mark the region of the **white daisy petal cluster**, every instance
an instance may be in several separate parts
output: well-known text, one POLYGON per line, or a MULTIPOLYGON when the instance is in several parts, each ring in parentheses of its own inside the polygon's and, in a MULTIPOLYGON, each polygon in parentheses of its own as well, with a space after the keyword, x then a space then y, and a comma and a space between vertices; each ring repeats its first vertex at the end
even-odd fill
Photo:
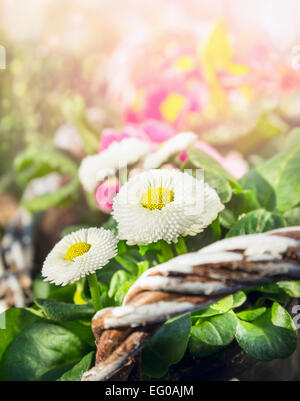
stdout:
POLYGON ((119 238, 127 241, 127 245, 143 245, 155 242, 159 240, 164 240, 169 243, 177 241, 179 236, 195 235, 200 232, 213 221, 224 207, 221 202, 215 190, 206 183, 178 170, 161 170, 157 169, 144 172, 135 176, 126 183, 114 199, 112 214, 118 224, 119 238))
POLYGON ((99 183, 109 176, 114 175, 119 169, 135 163, 145 157, 150 151, 150 146, 147 142, 134 138, 126 138, 119 142, 113 142, 107 149, 96 155, 88 156, 82 160, 79 170, 79 177, 84 189, 89 192, 93 192, 99 183))
POLYGON ((111 231, 100 228, 89 228, 87 229, 81 229, 66 236, 59 242, 54 247, 45 260, 42 269, 42 275, 45 279, 45 281, 49 281, 57 285, 65 285, 73 283, 103 267, 117 254, 117 240, 111 231))
POLYGON ((146 170, 150 169, 154 169, 160 167, 163 163, 167 162, 170 158, 181 152, 185 150, 192 144, 197 140, 197 135, 192 132, 185 132, 175 136, 163 143, 163 145, 155 152, 146 157, 144 163, 144 167, 146 170))

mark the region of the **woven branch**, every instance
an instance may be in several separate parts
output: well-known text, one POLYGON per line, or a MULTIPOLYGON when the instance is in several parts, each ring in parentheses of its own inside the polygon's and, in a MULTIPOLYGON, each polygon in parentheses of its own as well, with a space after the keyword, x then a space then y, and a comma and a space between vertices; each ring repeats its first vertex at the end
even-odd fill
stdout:
POLYGON ((92 329, 96 340, 97 350, 96 365, 82 376, 83 381, 119 380, 127 378, 134 364, 133 359, 147 341, 151 338, 164 322, 172 317, 204 308, 217 301, 225 296, 250 287, 283 280, 300 280, 300 226, 276 230, 261 234, 247 235, 221 240, 196 252, 179 256, 148 270, 136 281, 127 294, 122 306, 103 309, 96 313, 92 321, 92 329))
POLYGON ((31 276, 33 268, 33 223, 32 216, 25 210, 19 208, 7 228, 0 244, 0 312, 11 307, 24 307, 28 304, 30 297, 32 283, 31 276))

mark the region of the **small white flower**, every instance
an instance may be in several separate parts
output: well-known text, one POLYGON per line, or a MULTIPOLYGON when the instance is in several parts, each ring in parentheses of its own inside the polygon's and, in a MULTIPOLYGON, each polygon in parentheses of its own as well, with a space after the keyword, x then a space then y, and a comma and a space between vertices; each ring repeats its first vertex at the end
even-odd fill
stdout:
POLYGON ((179 134, 164 142, 162 146, 155 152, 146 157, 144 164, 144 169, 154 169, 160 167, 163 163, 167 162, 170 158, 179 153, 185 150, 192 144, 197 140, 197 135, 192 132, 185 132, 180 134, 179 134))
POLYGON ((169 243, 177 241, 179 236, 194 235, 200 232, 212 222, 224 207, 214 189, 204 182, 178 170, 150 170, 137 175, 126 183, 114 199, 113 208, 113 215, 118 224, 119 238, 126 240, 129 245, 138 244, 148 244, 163 239, 169 243))
POLYGON ((45 281, 49 281, 57 285, 65 285, 76 282, 83 277, 91 274, 105 266, 117 253, 117 240, 111 231, 100 228, 90 228, 86 229, 81 229, 66 236, 56 244, 45 260, 42 269, 42 276, 45 277, 45 281))
POLYGON ((93 192, 99 183, 109 176, 114 175, 118 169, 135 163, 142 159, 150 151, 150 147, 148 143, 135 138, 126 138, 119 142, 115 141, 105 150, 98 154, 86 157, 82 161, 79 170, 79 178, 85 190, 89 192, 93 192))

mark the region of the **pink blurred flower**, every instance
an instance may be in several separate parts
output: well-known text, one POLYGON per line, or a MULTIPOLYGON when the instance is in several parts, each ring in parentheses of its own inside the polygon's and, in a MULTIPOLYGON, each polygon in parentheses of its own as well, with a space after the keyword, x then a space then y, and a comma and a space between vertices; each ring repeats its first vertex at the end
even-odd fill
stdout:
POLYGON ((239 179, 247 173, 249 169, 248 163, 246 161, 239 152, 235 151, 230 151, 224 158, 223 156, 223 161, 222 166, 230 173, 235 177, 239 179))
MULTIPOLYGON (((208 144, 202 141, 198 141, 193 146, 201 150, 206 153, 217 161, 222 167, 236 178, 240 178, 247 173, 248 169, 248 165, 241 154, 237 151, 233 151, 229 152, 226 156, 222 156, 215 148, 208 144)), ((187 152, 183 151, 178 158, 182 164, 187 158, 187 152)))
POLYGON ((154 150, 158 147, 155 145, 167 140, 174 136, 176 133, 174 129, 168 125, 156 120, 148 119, 140 124, 129 124, 124 126, 124 128, 119 131, 112 129, 106 129, 102 131, 101 141, 100 145, 99 152, 103 151, 109 147, 114 141, 120 142, 126 138, 135 138, 152 144, 152 150, 154 150))
POLYGON ((114 142, 121 142, 123 139, 128 138, 136 138, 144 141, 148 141, 148 138, 146 134, 141 130, 137 127, 135 127, 132 125, 128 125, 123 128, 123 129, 119 131, 113 129, 107 128, 109 129, 104 129, 102 133, 100 146, 99 151, 100 152, 106 149, 114 142))
POLYGON ((95 197, 96 203, 99 209, 105 213, 109 214, 111 212, 112 208, 113 200, 115 196, 118 192, 120 188, 120 186, 119 181, 115 178, 109 178, 99 184, 95 192, 95 197))
POLYGON ((168 124, 177 130, 185 129, 189 114, 193 112, 201 112, 207 97, 207 90, 203 80, 196 81, 184 76, 173 76, 171 77, 164 77, 156 82, 151 82, 144 85, 137 89, 135 102, 127 107, 124 113, 124 120, 128 123, 139 123, 147 119, 157 120, 168 124))
POLYGON ((146 119, 140 126, 140 128, 144 131, 151 142, 161 143, 169 139, 175 135, 176 133, 174 129, 170 126, 159 121, 157 121, 153 119, 146 119))

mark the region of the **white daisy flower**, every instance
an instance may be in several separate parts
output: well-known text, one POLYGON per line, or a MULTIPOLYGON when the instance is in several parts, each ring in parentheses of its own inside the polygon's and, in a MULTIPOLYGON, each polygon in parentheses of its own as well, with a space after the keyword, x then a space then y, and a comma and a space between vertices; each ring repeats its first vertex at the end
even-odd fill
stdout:
POLYGON ((117 240, 111 231, 100 228, 89 228, 87 229, 81 229, 66 236, 56 244, 45 260, 42 269, 42 276, 45 277, 45 281, 49 281, 57 285, 65 285, 75 282, 88 275, 95 273, 96 270, 105 266, 117 253, 117 240))
POLYGON ((162 239, 169 243, 177 241, 179 236, 194 235, 200 232, 212 222, 224 207, 221 202, 215 190, 201 180, 196 179, 190 175, 177 170, 150 170, 135 176, 124 185, 114 199, 113 208, 113 215, 118 224, 119 238, 126 240, 129 245, 136 244, 140 245, 152 243, 162 239))
POLYGON ((197 140, 197 135, 192 132, 185 132, 180 134, 179 134, 164 142, 160 148, 155 152, 146 157, 144 164, 144 169, 154 169, 160 167, 163 163, 167 162, 170 158, 181 152, 185 150, 192 144, 197 140))
POLYGON ((88 156, 82 160, 79 170, 79 178, 85 190, 89 192, 93 192, 99 183, 109 176, 114 175, 119 169, 135 163, 142 159, 147 154, 150 152, 150 146, 147 142, 134 138, 126 138, 119 142, 115 141, 105 150, 98 154, 90 156, 88 156))

